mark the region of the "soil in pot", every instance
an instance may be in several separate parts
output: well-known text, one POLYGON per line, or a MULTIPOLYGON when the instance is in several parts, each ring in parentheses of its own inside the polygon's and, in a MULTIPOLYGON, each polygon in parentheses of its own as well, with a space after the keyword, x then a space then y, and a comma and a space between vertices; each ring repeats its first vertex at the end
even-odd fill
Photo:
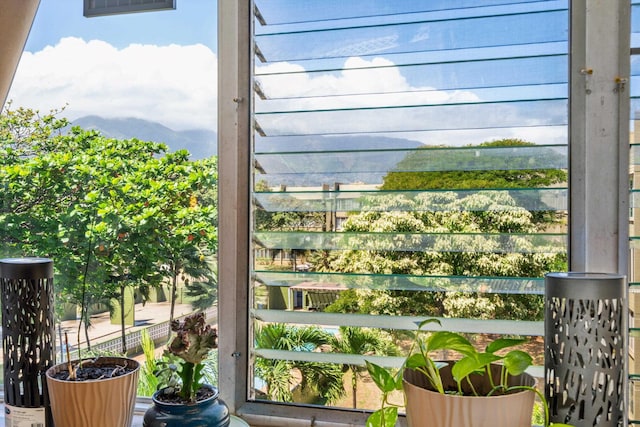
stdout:
POLYGON ((93 365, 91 361, 85 361, 82 366, 76 369, 76 377, 73 379, 70 378, 70 372, 66 370, 57 371, 51 375, 54 378, 63 381, 84 381, 106 379, 121 376, 133 372, 136 368, 125 365, 104 366, 100 365, 93 365))
MULTIPOLYGON (((178 404, 188 404, 192 402, 182 398, 178 393, 177 393, 172 390, 168 389, 163 389, 155 395, 155 399, 163 403, 178 404)), ((215 390, 211 388, 207 387, 200 387, 196 393, 195 399, 197 403, 198 402, 212 397, 217 394, 215 390)))

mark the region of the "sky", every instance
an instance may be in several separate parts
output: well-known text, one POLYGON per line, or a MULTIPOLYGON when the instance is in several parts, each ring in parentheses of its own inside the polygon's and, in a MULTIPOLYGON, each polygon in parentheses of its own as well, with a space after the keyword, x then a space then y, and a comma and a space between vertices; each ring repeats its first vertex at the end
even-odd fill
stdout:
POLYGON ((216 130, 217 66, 217 4, 215 0, 178 0, 176 10, 87 18, 83 16, 83 0, 41 0, 39 8, 8 96, 13 108, 24 107, 36 109, 44 112, 65 107, 63 116, 72 119, 92 114, 108 117, 135 117, 159 122, 176 130, 199 128, 216 130))
MULTIPOLYGON (((464 107, 440 109, 442 116, 433 116, 428 108, 385 110, 375 118, 341 113, 298 115, 296 121, 276 115, 258 117, 263 128, 273 134, 300 133, 338 133, 360 122, 365 130, 380 122, 390 130, 401 129, 470 127, 478 142, 505 137, 520 137, 540 143, 566 143, 566 131, 563 126, 548 127, 547 117, 560 124, 566 117, 565 101, 545 103, 535 111, 527 101, 538 98, 561 99, 566 96, 566 56, 557 56, 566 51, 565 0, 552 0, 561 11, 527 16, 512 12, 531 7, 556 9, 545 2, 525 2, 510 6, 511 18, 494 17, 503 11, 502 0, 458 0, 470 9, 448 9, 448 1, 426 3, 435 9, 411 15, 410 25, 393 26, 394 19, 409 19, 402 14, 366 18, 360 25, 382 21, 388 24, 369 31, 367 26, 352 28, 336 17, 356 14, 368 9, 381 13, 366 0, 272 0, 257 2, 269 26, 256 25, 257 44, 272 63, 256 63, 256 73, 270 99, 268 108, 278 111, 306 110, 321 107, 328 110, 373 105, 394 106, 514 100, 514 89, 522 103, 503 104, 492 110, 493 121, 486 121, 482 111, 464 107), (535 41, 526 49, 543 49, 530 61, 512 60, 526 41, 535 41), (506 73, 489 72, 485 61, 474 61, 474 55, 495 55, 503 62, 491 62, 506 73), (346 26, 344 31, 295 32, 291 30, 315 26, 346 26), (478 20, 449 20, 461 13, 479 16, 478 20), (295 22, 300 12, 299 23, 272 25, 285 18, 295 22), (524 124, 529 128, 506 130, 505 125, 524 124), (458 118, 478 118, 481 122, 458 123, 458 118), (293 74, 261 76, 289 69, 293 74), (447 64, 452 51, 459 62, 447 64), (432 20, 427 24, 420 20, 424 13, 432 20), (311 98, 294 99, 302 92, 311 98), (406 66, 420 61, 428 65, 406 66), (318 21, 303 21, 312 17, 318 21)), ((42 0, 8 97, 14 107, 29 107, 45 112, 65 107, 64 116, 72 120, 90 114, 109 118, 132 117, 158 122, 175 130, 202 129, 217 131, 217 2, 213 0, 177 0, 177 10, 88 18, 83 17, 81 0, 42 0)), ((467 136, 420 132, 404 136, 424 143, 460 145, 469 141, 467 136)), ((376 0, 398 12, 424 4, 409 0, 394 3, 376 0)), ((260 114, 265 103, 256 102, 256 111, 260 114)))

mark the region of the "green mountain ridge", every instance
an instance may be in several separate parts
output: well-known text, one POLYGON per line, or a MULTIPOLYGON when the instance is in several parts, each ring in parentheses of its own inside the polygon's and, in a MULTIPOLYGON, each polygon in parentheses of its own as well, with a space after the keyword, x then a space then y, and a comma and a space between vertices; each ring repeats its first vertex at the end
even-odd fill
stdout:
POLYGON ((79 126, 85 129, 92 129, 100 131, 105 137, 123 139, 135 138, 144 140, 164 143, 168 145, 170 153, 182 149, 187 149, 191 154, 191 159, 199 159, 209 157, 217 154, 217 133, 206 129, 195 129, 180 131, 174 130, 157 122, 132 117, 122 118, 108 118, 92 115, 78 118, 72 121, 72 126, 79 126))

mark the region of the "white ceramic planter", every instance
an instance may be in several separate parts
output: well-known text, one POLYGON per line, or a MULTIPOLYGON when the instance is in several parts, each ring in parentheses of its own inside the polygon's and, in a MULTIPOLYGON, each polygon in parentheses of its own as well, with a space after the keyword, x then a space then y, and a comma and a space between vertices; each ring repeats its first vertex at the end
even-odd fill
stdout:
POLYGON ((48 369, 46 373, 47 385, 55 427, 117 427, 130 426, 132 421, 137 389, 140 363, 132 359, 112 357, 99 357, 93 366, 126 366, 134 370, 124 375, 112 378, 86 381, 66 381, 53 378, 56 372, 67 371, 67 364, 58 364, 48 369))

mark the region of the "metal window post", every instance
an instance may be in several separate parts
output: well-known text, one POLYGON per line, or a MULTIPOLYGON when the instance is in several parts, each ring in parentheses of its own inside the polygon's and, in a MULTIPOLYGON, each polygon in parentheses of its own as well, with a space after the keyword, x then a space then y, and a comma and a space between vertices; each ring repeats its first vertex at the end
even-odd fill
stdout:
POLYGON ((218 4, 218 98, 218 200, 219 222, 218 228, 219 248, 218 260, 219 312, 219 387, 221 395, 233 414, 247 400, 249 324, 248 320, 249 300, 248 286, 250 261, 249 238, 249 210, 251 135, 250 119, 251 75, 251 1, 220 0, 218 4))
POLYGON ((630 1, 572 0, 571 5, 570 68, 569 72, 570 86, 569 136, 570 156, 570 233, 569 250, 571 271, 585 271, 627 274, 629 191, 628 185, 629 157, 629 121, 630 1))

